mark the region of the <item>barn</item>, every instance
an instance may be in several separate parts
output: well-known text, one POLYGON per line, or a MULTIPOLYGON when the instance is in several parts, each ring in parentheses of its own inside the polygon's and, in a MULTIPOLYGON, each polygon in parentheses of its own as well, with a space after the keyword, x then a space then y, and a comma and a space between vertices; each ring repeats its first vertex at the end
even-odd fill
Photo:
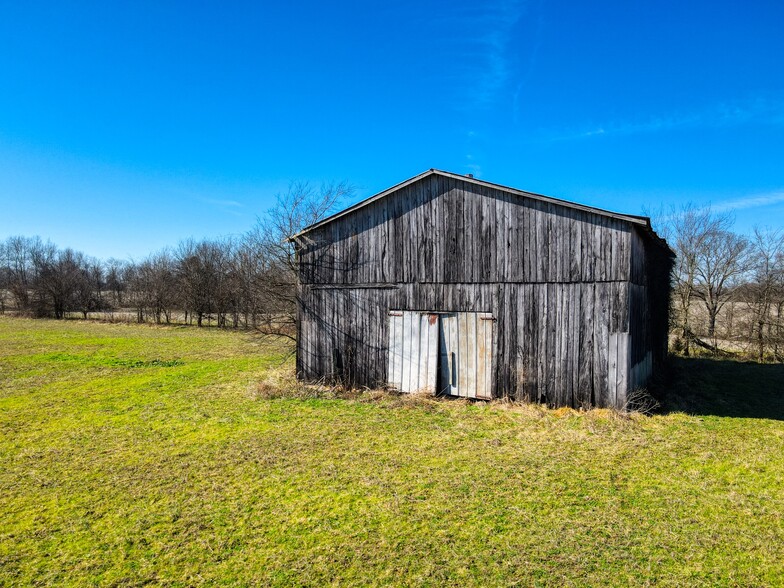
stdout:
POLYGON ((308 227, 292 238, 298 265, 297 373, 305 381, 339 381, 356 386, 396 388, 402 392, 424 391, 478 399, 505 397, 576 408, 625 406, 631 392, 644 386, 666 358, 670 278, 674 253, 652 229, 648 218, 612 212, 498 185, 467 176, 431 169, 308 227))

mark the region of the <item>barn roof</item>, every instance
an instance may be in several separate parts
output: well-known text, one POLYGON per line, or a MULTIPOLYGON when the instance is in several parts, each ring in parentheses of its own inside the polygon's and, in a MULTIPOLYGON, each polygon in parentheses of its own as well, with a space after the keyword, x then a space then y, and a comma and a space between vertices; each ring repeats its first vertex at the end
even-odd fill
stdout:
POLYGON ((359 202, 318 222, 308 226, 288 239, 293 241, 313 230, 333 222, 353 212, 390 195, 407 186, 432 175, 436 175, 458 180, 475 185, 489 187, 509 193, 540 201, 595 214, 639 225, 657 242, 672 253, 667 243, 653 231, 648 217, 618 213, 584 205, 565 200, 513 188, 481 180, 473 177, 435 169, 431 169, 426 171, 359 202))

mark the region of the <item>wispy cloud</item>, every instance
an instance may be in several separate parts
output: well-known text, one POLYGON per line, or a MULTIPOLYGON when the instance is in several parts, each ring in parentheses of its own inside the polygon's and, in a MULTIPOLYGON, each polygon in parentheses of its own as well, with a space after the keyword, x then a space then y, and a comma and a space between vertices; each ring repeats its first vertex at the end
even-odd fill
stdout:
MULTIPOLYGON (((772 206, 777 204, 784 203, 784 189, 762 193, 750 194, 732 199, 709 203, 697 206, 698 210, 716 213, 733 213, 737 211, 772 206)), ((644 214, 653 218, 657 224, 665 225, 681 217, 684 213, 683 209, 672 208, 670 212, 665 212, 665 206, 661 204, 659 208, 644 210, 644 214)), ((657 230, 666 230, 663 226, 659 226, 657 230)))
POLYGON ((698 128, 717 128, 748 124, 759 124, 784 126, 784 100, 759 97, 754 99, 732 103, 722 103, 705 108, 699 111, 654 116, 641 120, 618 120, 572 132, 551 134, 550 141, 563 141, 587 139, 603 136, 624 136, 637 134, 662 132, 681 129, 698 128))
POLYGON ((780 190, 767 193, 751 195, 732 200, 717 203, 710 206, 710 209, 715 212, 727 212, 744 209, 764 207, 780 203, 784 203, 784 190, 780 190))
POLYGON ((244 205, 237 201, 233 200, 218 199, 206 198, 201 198, 202 202, 220 207, 239 208, 243 207, 244 205))
POLYGON ((461 45, 454 54, 457 58, 455 73, 460 79, 461 94, 459 107, 468 110, 487 109, 496 106, 514 71, 514 66, 509 46, 514 37, 513 33, 516 25, 525 12, 526 4, 523 0, 500 0, 492 2, 478 3, 468 10, 452 14, 442 20, 443 25, 452 32, 455 38, 461 39, 461 45))
POLYGON ((542 8, 542 0, 540 0, 536 9, 538 14, 533 35, 533 45, 529 55, 525 69, 518 81, 513 95, 512 104, 512 115, 513 123, 518 124, 520 117, 520 104, 522 99, 528 90, 528 84, 534 72, 544 37, 544 20, 542 8))
POLYGON ((244 208, 243 204, 235 200, 198 197, 197 199, 203 203, 210 205, 219 209, 222 211, 235 216, 245 216, 238 210, 244 208))

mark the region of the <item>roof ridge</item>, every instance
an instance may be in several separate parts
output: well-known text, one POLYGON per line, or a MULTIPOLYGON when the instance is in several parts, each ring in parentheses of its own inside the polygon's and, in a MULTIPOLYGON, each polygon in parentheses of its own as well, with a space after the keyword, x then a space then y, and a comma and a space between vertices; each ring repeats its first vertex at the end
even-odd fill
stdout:
POLYGON ((619 213, 570 201, 493 183, 470 176, 457 174, 452 172, 431 168, 423 172, 390 187, 304 228, 293 236, 289 237, 288 241, 294 241, 309 232, 330 223, 389 195, 407 186, 432 175, 438 175, 478 185, 485 186, 532 199, 607 217, 641 225, 660 240, 651 226, 649 217, 619 213))

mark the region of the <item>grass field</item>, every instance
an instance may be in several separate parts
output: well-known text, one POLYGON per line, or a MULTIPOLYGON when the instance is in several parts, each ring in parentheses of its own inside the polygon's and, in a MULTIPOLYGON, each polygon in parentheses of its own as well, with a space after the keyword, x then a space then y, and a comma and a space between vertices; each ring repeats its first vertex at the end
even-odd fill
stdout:
POLYGON ((206 329, 0 319, 0 585, 357 585, 554 586, 653 585, 756 586, 784 584, 784 376, 783 368, 707 361, 679 362, 668 405, 693 412, 628 418, 604 411, 588 412, 385 397, 274 399, 259 393, 257 383, 293 365, 283 345, 246 334, 206 329))

